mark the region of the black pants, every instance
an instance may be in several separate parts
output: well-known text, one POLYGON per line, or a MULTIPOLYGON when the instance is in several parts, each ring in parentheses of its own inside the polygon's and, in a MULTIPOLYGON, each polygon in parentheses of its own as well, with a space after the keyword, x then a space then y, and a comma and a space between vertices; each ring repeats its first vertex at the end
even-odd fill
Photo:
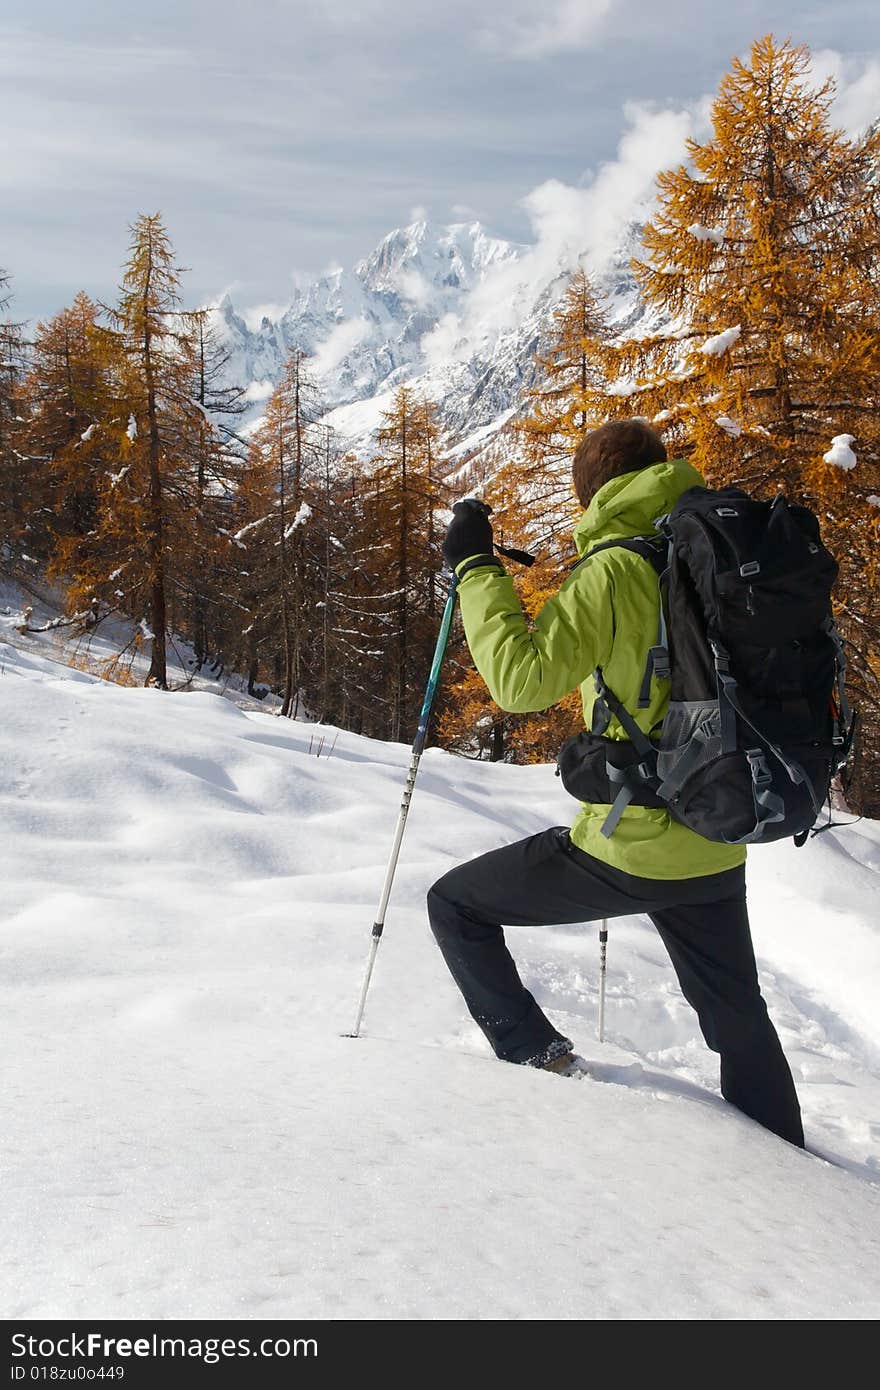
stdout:
POLYGON ((458 866, 438 880, 427 895, 431 927, 469 1010, 500 1059, 539 1066, 573 1046, 551 1024, 520 979, 506 945, 502 925, 552 925, 643 913, 649 916, 668 950, 684 996, 696 1011, 706 1044, 721 1055, 721 1094, 737 1108, 793 1144, 804 1145, 800 1113, 792 1076, 760 992, 746 906, 744 868, 687 880, 671 881, 638 878, 598 861, 572 845, 565 828, 553 828, 458 866))

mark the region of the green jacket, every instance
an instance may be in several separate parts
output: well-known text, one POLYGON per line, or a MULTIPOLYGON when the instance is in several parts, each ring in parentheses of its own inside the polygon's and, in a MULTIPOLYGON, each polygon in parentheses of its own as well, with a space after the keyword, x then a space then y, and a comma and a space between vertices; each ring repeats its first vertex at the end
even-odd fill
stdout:
MULTIPOLYGON (((659 618, 657 577, 651 565, 634 553, 614 547, 576 567, 530 626, 510 578, 499 564, 471 568, 460 581, 460 604, 467 640, 473 659, 495 702, 503 709, 517 714, 549 708, 580 685, 586 726, 590 728, 595 692, 591 673, 601 665, 608 683, 646 733, 662 719, 668 704, 669 681, 653 679, 649 708, 638 710, 637 701, 649 647, 655 642, 659 618)), ((724 871, 745 861, 745 848, 712 843, 671 819, 663 809, 629 806, 610 839, 600 834, 609 806, 583 804, 571 828, 572 843, 596 858, 638 877, 680 880, 724 871)), ((603 541, 653 533, 653 519, 669 511, 683 491, 704 481, 691 465, 679 458, 613 479, 598 491, 574 530, 579 555, 603 541)), ((626 737, 616 718, 606 731, 608 737, 626 737)))

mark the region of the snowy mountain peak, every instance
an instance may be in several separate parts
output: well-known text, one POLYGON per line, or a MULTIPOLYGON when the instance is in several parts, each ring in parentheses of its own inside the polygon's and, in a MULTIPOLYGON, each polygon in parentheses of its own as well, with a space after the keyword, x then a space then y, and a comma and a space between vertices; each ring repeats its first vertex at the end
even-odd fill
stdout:
MULTIPOLYGON (((440 403, 452 433, 458 441, 510 417, 532 380, 534 349, 576 262, 559 258, 550 265, 531 248, 489 234, 479 221, 440 224, 418 219, 389 232, 368 255, 350 269, 334 268, 297 293, 277 319, 263 315, 257 328, 247 327, 254 319, 237 312, 227 293, 216 306, 218 329, 233 355, 231 376, 248 386, 275 381, 286 356, 295 345, 309 353, 334 423, 355 446, 368 440, 393 389, 404 380, 413 381, 440 403)), ((635 229, 627 227, 605 277, 615 319, 627 321, 635 313, 636 293, 628 268, 635 229)), ((264 390, 250 394, 255 402, 266 399, 264 390)))
POLYGON ((516 259, 525 248, 487 235, 479 222, 451 224, 437 227, 425 220, 419 220, 389 233, 372 253, 355 267, 355 273, 367 288, 378 292, 389 290, 412 299, 414 286, 407 282, 414 275, 421 275, 431 287, 440 292, 469 290, 490 264, 500 259, 516 259))

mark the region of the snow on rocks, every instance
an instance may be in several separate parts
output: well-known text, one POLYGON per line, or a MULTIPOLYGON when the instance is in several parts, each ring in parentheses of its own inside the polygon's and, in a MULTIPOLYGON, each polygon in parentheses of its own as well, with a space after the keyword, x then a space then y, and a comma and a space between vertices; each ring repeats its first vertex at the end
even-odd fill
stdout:
POLYGON ((137 423, 134 414, 130 414, 126 430, 126 435, 130 442, 134 442, 138 434, 137 423))
MULTIPOLYGON (((246 438, 291 346, 297 344, 313 354, 316 368, 337 364, 320 382, 330 409, 326 418, 358 453, 367 447, 395 388, 403 380, 442 405, 450 444, 470 449, 491 443, 534 381, 534 352, 584 247, 571 239, 560 253, 552 230, 556 220, 538 215, 539 240, 526 247, 488 236, 477 222, 436 227, 420 219, 387 235, 373 253, 351 270, 333 269, 271 314, 237 314, 227 295, 213 308, 214 327, 230 354, 229 381, 248 382, 249 418, 238 429, 246 438)), ((631 332, 638 321, 648 328, 656 321, 640 302, 630 264, 640 245, 640 221, 625 222, 617 246, 608 245, 593 268, 612 322, 631 332)))
POLYGON ((652 926, 637 916, 611 922, 606 1046, 596 1044, 596 925, 510 930, 509 937, 526 984, 590 1062, 592 1079, 576 1082, 497 1063, 464 1009, 425 924, 424 892, 452 864, 569 817, 572 807, 548 768, 476 763, 430 748, 424 756, 360 1041, 339 1037, 351 1024, 410 750, 339 731, 331 757, 309 755, 310 743, 333 729, 243 712, 217 695, 120 688, 5 645, 0 650, 4 1063, 11 1090, 3 1128, 4 1220, 0 1281, 7 1317, 445 1319, 870 1319, 877 1311, 880 936, 873 911, 880 875, 880 827, 869 822, 824 834, 806 850, 774 844, 750 856, 750 903, 765 992, 801 1089, 809 1144, 839 1166, 790 1148, 724 1104, 717 1093, 717 1059, 704 1047, 652 926))
POLYGON ((710 337, 699 347, 698 352, 708 356, 720 356, 727 352, 732 345, 741 337, 741 325, 737 325, 728 328, 716 335, 710 337))
POLYGON ((848 471, 856 465, 857 459, 851 447, 856 438, 850 434, 840 434, 832 438, 831 447, 823 456, 823 461, 848 471))

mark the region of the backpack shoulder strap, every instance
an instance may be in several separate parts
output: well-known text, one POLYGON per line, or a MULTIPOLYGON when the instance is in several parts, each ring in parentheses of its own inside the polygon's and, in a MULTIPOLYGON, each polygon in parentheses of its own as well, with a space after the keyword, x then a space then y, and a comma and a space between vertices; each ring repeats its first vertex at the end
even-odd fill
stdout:
POLYGON ((610 548, 622 548, 640 556, 649 563, 655 571, 660 587, 659 620, 656 642, 649 650, 638 699, 638 708, 648 708, 650 701, 651 678, 669 679, 671 673, 665 608, 663 594, 663 584, 669 567, 669 545, 666 539, 646 536, 628 538, 603 542, 594 547, 575 563, 573 570, 599 552, 610 548))
POLYGON ((667 551, 667 543, 664 539, 644 536, 607 541, 598 544, 577 560, 570 568, 574 570, 598 553, 611 548, 622 548, 639 555, 650 563, 660 578, 665 572, 668 564, 667 551))
MULTIPOLYGON (((601 667, 597 667, 594 675, 597 697, 594 707, 593 733, 602 733, 607 728, 612 716, 616 717, 624 732, 639 756, 640 761, 626 781, 609 766, 608 770, 610 781, 621 783, 612 807, 601 828, 602 835, 609 839, 634 795, 634 781, 639 778, 649 786, 656 778, 656 747, 606 682, 601 667)), ((652 566, 658 579, 659 593, 659 622, 656 642, 649 650, 638 699, 638 708, 649 708, 652 676, 669 679, 670 668, 663 587, 669 564, 669 547, 666 539, 644 536, 604 542, 594 547, 577 562, 573 569, 600 551, 612 548, 626 549, 638 555, 652 566)))

